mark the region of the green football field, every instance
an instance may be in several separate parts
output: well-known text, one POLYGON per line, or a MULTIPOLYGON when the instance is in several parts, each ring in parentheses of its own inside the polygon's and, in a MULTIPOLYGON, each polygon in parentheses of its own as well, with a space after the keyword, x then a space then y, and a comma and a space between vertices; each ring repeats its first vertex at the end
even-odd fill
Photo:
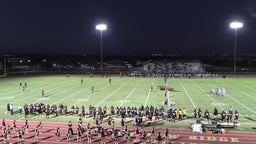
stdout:
MULTIPOLYGON (((14 105, 14 111, 18 111, 18 106, 21 105, 33 103, 56 104, 58 105, 62 103, 70 108, 72 105, 81 107, 84 104, 87 113, 89 105, 110 107, 111 105, 115 106, 134 106, 138 107, 144 105, 159 107, 163 106, 163 101, 165 100, 164 91, 157 89, 157 86, 163 86, 167 85, 172 88, 174 88, 174 91, 169 91, 167 95, 169 102, 175 104, 175 109, 186 108, 188 112, 188 116, 192 116, 193 108, 201 108, 203 112, 207 109, 212 113, 215 106, 220 112, 223 110, 228 111, 229 107, 232 106, 234 110, 238 110, 240 114, 239 123, 242 125, 237 128, 237 130, 248 131, 255 131, 256 115, 256 78, 209 78, 199 79, 177 78, 168 78, 166 85, 163 78, 141 78, 119 77, 112 77, 110 85, 108 77, 90 77, 81 75, 77 76, 71 75, 68 77, 62 75, 58 76, 51 76, 15 77, 4 77, 0 78, 0 118, 11 119, 24 120, 24 116, 17 113, 13 115, 5 114, 7 102, 14 105), (210 93, 212 88, 222 88, 223 87, 226 89, 227 93, 226 97, 220 96, 214 96, 210 93), (24 92, 22 88, 19 84, 21 80, 23 84, 27 82, 27 87, 24 92), (41 97, 41 91, 44 89, 45 97, 41 97), (94 94, 91 89, 94 85, 94 94), (153 85, 153 91, 151 92, 151 85, 153 85), (83 84, 81 84, 81 79, 83 79, 83 84)), ((157 122, 157 126, 162 127, 172 127, 189 128, 192 123, 196 120, 192 118, 189 118, 185 120, 176 122, 175 124, 163 120, 157 122)), ((78 117, 72 116, 62 116, 54 117, 52 116, 48 121, 59 121, 63 122, 72 121, 77 122, 78 117)), ((39 120, 46 121, 45 117, 43 116, 29 116, 28 120, 39 120)), ((92 118, 85 118, 84 122, 92 122, 92 118)), ((116 118, 117 125, 120 123, 118 118, 116 118)), ((168 110, 168 105, 164 107, 168 110)))

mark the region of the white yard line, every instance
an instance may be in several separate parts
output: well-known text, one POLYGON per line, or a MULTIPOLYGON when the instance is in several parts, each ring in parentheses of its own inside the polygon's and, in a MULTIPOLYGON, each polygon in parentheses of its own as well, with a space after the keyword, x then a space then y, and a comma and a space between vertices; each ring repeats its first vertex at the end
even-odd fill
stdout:
MULTIPOLYGON (((151 92, 151 88, 149 88, 148 94, 145 101, 144 106, 145 108, 146 106, 151 92)), ((153 85, 155 80, 155 77, 154 79, 151 85, 153 85)))
MULTIPOLYGON (((83 91, 84 91, 91 88, 92 87, 88 87, 84 89, 82 89, 68 96, 53 103, 50 105, 55 104, 56 104, 63 101, 76 95, 77 95, 83 91)), ((95 93, 93 93, 89 95, 89 97, 93 94, 95 93)), ((103 89, 107 87, 106 85, 104 88, 103 86, 103 89)), ((102 83, 103 83, 103 81, 99 82, 102 83)), ((98 82, 97 84, 99 84, 98 82)), ((74 105, 76 105, 75 103, 74 105)), ((70 107, 71 107, 71 106, 70 105, 70 107)))
POLYGON ((247 88, 248 88, 252 90, 254 90, 256 89, 248 86, 250 85, 254 85, 254 83, 245 83, 241 84, 240 82, 236 83, 242 87, 247 88))
POLYGON ((253 99, 254 100, 256 100, 256 98, 253 96, 252 96, 249 94, 238 89, 237 89, 230 85, 227 86, 229 87, 247 96, 253 99))
MULTIPOLYGON (((218 103, 213 99, 211 95, 207 94, 206 94, 208 98, 212 100, 221 110, 225 110, 220 106, 216 104, 218 103)), ((195 81, 195 85, 204 93, 208 93, 204 90, 203 90, 195 81)))
MULTIPOLYGON (((92 93, 87 96, 84 98, 86 99, 90 98, 94 93, 92 93)), ((100 90, 101 91, 108 87, 108 85, 106 85, 106 86, 98 90, 100 90)), ((82 102, 80 101, 79 101, 74 104, 72 105, 76 105, 82 102)))
POLYGON ((255 114, 256 114, 256 112, 251 109, 240 102, 236 99, 231 96, 232 95, 227 94, 227 96, 231 98, 231 99, 235 101, 248 110, 255 114))
MULTIPOLYGON (((54 87, 51 85, 46 85, 46 86, 31 90, 31 91, 27 92, 22 92, 22 94, 16 97, 15 95, 15 99, 18 99, 14 101, 11 103, 15 105, 15 103, 22 101, 24 101, 28 99, 35 98, 33 97, 38 96, 38 98, 42 97, 40 95, 42 89, 46 90, 47 87, 54 87), (31 95, 32 91, 34 91, 32 92, 37 91, 38 91, 38 94, 31 95), (22 97, 24 98, 19 98, 22 97)), ((47 89, 47 93, 52 90, 54 89, 47 89)), ((55 89, 57 89, 56 87, 55 89)))
MULTIPOLYGON (((82 89, 78 91, 77 92, 70 95, 64 98, 54 102, 55 103, 48 104, 51 105, 55 104, 60 103, 60 102, 72 97, 72 96, 77 95, 83 91, 84 91, 90 88, 88 86, 86 89, 82 89)), ((21 118, 18 119, 20 120, 25 119, 23 118, 25 117, 21 117, 21 118)), ((61 93, 63 93, 66 91, 63 92, 62 90, 61 93)), ((71 89, 74 87, 69 88, 71 89)), ((106 87, 107 87, 107 86, 106 85, 106 87)), ((105 87, 104 86, 104 88, 105 88, 105 87)), ((71 106, 70 105, 70 107, 71 107, 71 106)))
MULTIPOLYGON (((226 95, 234 101, 241 105, 243 107, 255 114, 256 114, 256 112, 251 109, 250 108, 246 106, 242 103, 236 99, 231 96, 231 95, 228 94, 226 95)), ((217 86, 210 84, 215 87, 217 86)), ((216 80, 215 79, 215 81, 216 81, 216 80)))
MULTIPOLYGON (((24 95, 28 93, 32 88, 34 86, 28 85, 29 86, 25 88, 25 92, 22 91, 22 87, 18 85, 20 84, 18 83, 17 82, 17 86, 8 88, 9 89, 3 89, 9 91, 7 92, 0 91, 0 97, 2 95, 7 96, 12 94, 13 92, 14 94, 18 92, 20 93, 23 93, 24 95)), ((40 85, 36 87, 40 87, 45 85, 46 84, 42 84, 42 83, 38 81, 39 82, 35 82, 31 85, 38 84, 40 85)), ((50 81, 55 81, 56 80, 52 80, 50 81)), ((52 82, 48 82, 50 83, 52 82)))
POLYGON ((141 82, 140 80, 140 82, 136 84, 136 85, 132 90, 125 98, 121 103, 119 106, 119 107, 123 105, 125 100, 126 100, 132 95, 135 90, 139 85, 141 82))
POLYGON ((103 103, 104 102, 115 93, 127 84, 130 80, 129 78, 129 80, 122 84, 121 86, 111 93, 101 101, 95 106, 97 107, 103 103))
MULTIPOLYGON (((62 85, 58 87, 56 87, 52 89, 46 89, 46 87, 51 87, 51 88, 55 86, 52 85, 48 85, 42 88, 38 88, 37 91, 38 89, 38 94, 30 95, 28 93, 24 93, 26 94, 23 99, 19 99, 13 102, 13 103, 17 103, 17 102, 26 100, 27 99, 35 98, 36 95, 38 98, 42 98, 41 94, 41 90, 44 90, 46 95, 50 93, 50 92, 55 90, 58 89, 63 89, 63 86, 64 85, 62 85)), ((72 87, 73 83, 68 83, 65 85, 64 86, 70 86, 69 90, 70 89, 74 88, 72 87)), ((60 92, 62 92, 62 93, 68 90, 66 89, 60 92)), ((56 95, 58 92, 54 94, 51 94, 51 96, 54 95, 56 95)), ((57 85, 57 83, 53 84, 56 85, 57 85)))
MULTIPOLYGON (((167 92, 168 104, 169 106, 170 102, 169 91, 169 90, 167 92)), ((168 81, 166 84, 166 87, 168 87, 168 81)))
POLYGON ((195 104, 194 103, 189 94, 184 86, 181 82, 180 79, 178 79, 180 84, 185 92, 190 101, 194 108, 196 108, 195 104))

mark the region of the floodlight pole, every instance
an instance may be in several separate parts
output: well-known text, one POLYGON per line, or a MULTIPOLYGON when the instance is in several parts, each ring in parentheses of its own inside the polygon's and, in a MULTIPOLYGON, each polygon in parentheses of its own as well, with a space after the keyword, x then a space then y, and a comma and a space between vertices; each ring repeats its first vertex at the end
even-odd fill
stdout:
POLYGON ((98 24, 97 26, 96 24, 96 29, 100 31, 100 40, 101 38, 100 42, 101 54, 101 73, 103 73, 103 57, 102 44, 102 31, 107 29, 107 26, 104 24, 98 24))
POLYGON ((101 42, 101 74, 103 71, 103 59, 102 46, 102 30, 100 30, 101 42))
POLYGON ((234 29, 235 30, 235 34, 234 49, 234 72, 233 72, 235 76, 236 72, 236 59, 237 51, 236 53, 237 45, 237 29, 242 28, 243 27, 243 23, 235 21, 231 23, 230 24, 230 28, 234 29))
POLYGON ((237 55, 236 51, 237 47, 236 49, 237 45, 236 47, 237 41, 237 28, 235 28, 235 35, 234 48, 234 72, 233 72, 235 76, 236 72, 236 55, 237 55))

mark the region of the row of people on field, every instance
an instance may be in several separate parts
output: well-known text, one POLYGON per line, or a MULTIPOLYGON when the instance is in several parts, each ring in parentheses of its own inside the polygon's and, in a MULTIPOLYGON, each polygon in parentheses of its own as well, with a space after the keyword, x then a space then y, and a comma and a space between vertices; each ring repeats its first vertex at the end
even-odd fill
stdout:
POLYGON ((227 113, 225 110, 221 110, 223 111, 219 113, 218 109, 216 108, 214 108, 213 113, 210 113, 210 111, 206 109, 203 113, 200 108, 197 109, 195 108, 193 113, 194 117, 194 118, 198 118, 199 119, 203 117, 207 119, 208 121, 212 119, 213 120, 218 121, 216 120, 221 120, 223 122, 231 123, 234 121, 232 120, 237 121, 238 121, 239 117, 239 113, 236 109, 233 113, 233 109, 231 106, 228 111, 227 113), (210 116, 213 115, 213 117, 210 116))
MULTIPOLYGON (((141 119, 142 119, 144 116, 146 120, 151 121, 154 119, 162 119, 167 117, 169 121, 175 122, 176 119, 181 120, 185 118, 187 114, 187 110, 185 108, 179 109, 170 109, 166 111, 164 107, 157 108, 152 106, 148 106, 144 107, 143 105, 137 108, 138 107, 129 107, 131 106, 125 107, 116 107, 112 106, 108 109, 106 106, 102 107, 97 107, 90 105, 88 109, 88 112, 85 111, 85 107, 83 105, 80 110, 79 107, 71 106, 71 107, 68 111, 68 106, 62 104, 58 105, 58 106, 54 104, 50 106, 51 105, 46 105, 42 103, 35 103, 37 104, 24 105, 24 112, 25 116, 30 115, 37 115, 35 114, 45 115, 48 119, 50 115, 54 115, 56 116, 61 115, 65 115, 69 114, 74 115, 85 117, 87 115, 91 116, 95 121, 96 117, 100 122, 101 124, 103 120, 104 117, 105 119, 108 114, 112 115, 116 115, 120 117, 121 118, 131 117, 133 118, 137 117, 141 119)), ((213 114, 213 118, 216 118, 219 114, 222 116, 219 118, 223 121, 232 122, 234 116, 234 120, 238 120, 239 116, 239 115, 238 111, 233 112, 231 108, 227 113, 224 109, 220 114, 216 108, 215 107, 213 114)), ((206 119, 210 119, 212 114, 207 110, 203 113, 201 109, 199 108, 193 111, 194 118, 202 118, 202 114, 206 119)), ((8 110, 8 105, 7 108, 8 110)))

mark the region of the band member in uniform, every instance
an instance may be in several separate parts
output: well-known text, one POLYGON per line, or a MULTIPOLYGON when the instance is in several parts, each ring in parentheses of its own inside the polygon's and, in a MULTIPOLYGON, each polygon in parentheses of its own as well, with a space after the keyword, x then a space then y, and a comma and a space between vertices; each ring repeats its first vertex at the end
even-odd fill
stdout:
POLYGON ((151 134, 151 141, 154 142, 155 140, 155 129, 156 128, 152 127, 151 134))
POLYGON ((73 132, 72 124, 70 120, 67 126, 69 131, 71 131, 71 135, 75 134, 73 132))
POLYGON ((105 144, 105 136, 104 129, 102 127, 100 136, 101 138, 101 144, 105 144))
POLYGON ((90 128, 89 128, 87 133, 88 143, 92 143, 92 133, 90 128))
POLYGON ((146 131, 144 131, 143 136, 143 143, 146 144, 147 140, 147 135, 146 131))
POLYGON ((13 120, 12 127, 15 131, 16 129, 16 120, 13 120))
POLYGON ((157 138, 158 144, 161 144, 162 138, 160 132, 158 132, 158 134, 157 138))
POLYGON ((139 142, 140 140, 140 132, 138 126, 137 126, 135 131, 136 137, 136 142, 139 142))
POLYGON ((17 132, 18 144, 22 144, 22 134, 20 130, 20 128, 17 132))
POLYGON ((166 128, 165 133, 165 143, 168 144, 169 142, 169 132, 168 128, 166 128))
POLYGON ((2 119, 2 127, 5 127, 6 126, 5 119, 2 119))
POLYGON ((2 132, 3 142, 4 143, 8 142, 7 141, 8 134, 6 133, 8 133, 7 130, 5 130, 2 132))
POLYGON ((116 129, 115 128, 114 134, 114 138, 115 144, 119 144, 118 134, 118 130, 116 129))
POLYGON ((21 138, 23 142, 24 139, 24 128, 26 128, 22 126, 20 130, 21 132, 21 138))
POLYGON ((80 142, 81 143, 82 136, 82 132, 81 127, 78 127, 77 130, 77 142, 80 142))
POLYGON ((35 138, 35 142, 38 142, 39 136, 39 128, 38 125, 35 129, 35 133, 34 134, 35 138))
POLYGON ((42 131, 42 124, 40 120, 39 123, 37 126, 39 128, 37 128, 40 134, 42 131))
POLYGON ((70 143, 72 135, 72 133, 70 129, 68 129, 67 136, 67 141, 70 143))
POLYGON ((61 128, 57 127, 55 135, 57 136, 57 141, 60 141, 60 129, 61 128))
POLYGON ((8 139, 10 138, 10 135, 11 129, 10 125, 8 125, 5 131, 6 134, 8 139))
POLYGON ((28 120, 25 120, 24 126, 26 134, 27 132, 28 134, 28 127, 29 129, 28 120))

